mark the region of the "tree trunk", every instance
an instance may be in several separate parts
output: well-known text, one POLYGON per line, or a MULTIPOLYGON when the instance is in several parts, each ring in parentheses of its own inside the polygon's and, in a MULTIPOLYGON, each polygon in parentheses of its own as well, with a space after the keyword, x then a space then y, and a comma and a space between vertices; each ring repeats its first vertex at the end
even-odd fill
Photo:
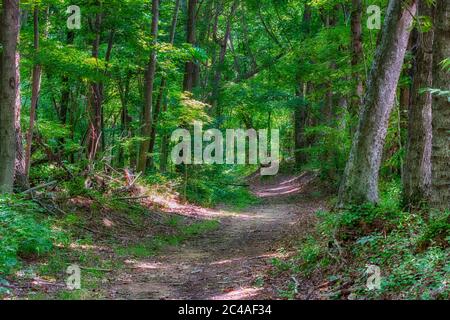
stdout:
MULTIPOLYGON (((36 110, 38 102, 41 85, 41 67, 39 64, 35 64, 33 68, 32 75, 32 93, 30 111, 30 118, 29 127, 26 138, 25 163, 25 170, 26 178, 28 181, 31 159, 31 150, 33 135, 34 123, 35 125, 36 110)), ((34 31, 34 48, 36 54, 39 50, 39 7, 36 5, 34 9, 33 17, 34 31)))
MULTIPOLYGON (((121 132, 120 137, 121 139, 126 138, 131 138, 131 132, 129 128, 129 123, 131 122, 131 118, 128 112, 128 105, 130 88, 131 76, 133 75, 129 71, 125 79, 125 83, 123 85, 121 80, 119 78, 118 89, 122 108, 121 113, 121 132)), ((118 158, 117 162, 119 167, 125 167, 125 147, 123 146, 121 141, 120 146, 119 144, 118 158)))
POLYGON ((227 50, 227 45, 230 37, 232 21, 233 21, 239 2, 235 0, 232 5, 232 7, 229 15, 227 21, 225 34, 223 39, 220 43, 220 48, 219 59, 217 63, 213 81, 212 85, 211 102, 212 110, 216 112, 219 117, 222 113, 218 107, 218 103, 220 88, 220 82, 224 65, 225 58, 227 50))
POLYGON ((351 151, 341 183, 339 194, 339 206, 351 203, 378 202, 378 179, 384 143, 386 137, 389 118, 393 107, 396 89, 401 71, 410 33, 412 23, 416 10, 416 0, 409 4, 396 0, 390 0, 379 46, 376 52, 373 65, 368 80, 368 87, 363 107, 360 114, 359 123, 354 137, 351 151))
MULTIPOLYGON (((189 0, 188 7, 187 33, 187 43, 188 43, 194 46, 196 43, 196 20, 197 4, 197 0, 189 0)), ((196 65, 194 61, 188 61, 185 66, 185 72, 183 84, 183 90, 192 92, 195 85, 196 77, 196 65)))
MULTIPOLYGON (((161 108, 165 94, 165 90, 167 85, 167 78, 163 75, 161 82, 157 99, 154 112, 154 117, 153 117, 151 133, 149 148, 149 156, 147 166, 149 167, 153 166, 153 159, 154 159, 153 155, 154 149, 156 142, 156 134, 160 112, 161 112, 161 108)), ((176 28, 177 24, 180 1, 181 0, 177 0, 175 4, 169 36, 169 41, 173 46, 176 28)))
MULTIPOLYGON (((25 190, 29 188, 28 178, 26 173, 25 154, 23 143, 23 136, 21 126, 21 98, 20 85, 16 92, 15 107, 15 135, 16 153, 15 162, 14 185, 15 189, 21 191, 25 190)), ((19 84, 20 84, 20 55, 18 51, 16 53, 16 78, 19 84)))
MULTIPOLYGON (((296 93, 297 97, 303 101, 299 102, 294 112, 294 154, 296 166, 300 167, 306 163, 307 159, 306 155, 303 149, 305 148, 307 143, 305 135, 305 128, 307 123, 308 109, 308 105, 306 100, 307 88, 307 83, 303 83, 300 75, 298 75, 296 93)), ((308 35, 310 31, 311 15, 311 8, 309 5, 305 4, 303 16, 302 26, 305 30, 305 34, 308 35)))
MULTIPOLYGON (((161 148, 160 167, 160 172, 164 173, 167 171, 167 167, 169 150, 169 135, 165 133, 162 137, 161 140, 161 148)), ((163 101, 163 112, 167 112, 167 101, 163 101)))
MULTIPOLYGON (((408 135, 406 147, 406 152, 403 176, 403 200, 405 205, 409 207, 417 207, 423 202, 427 200, 430 194, 431 180, 431 154, 432 132, 432 98, 430 92, 419 93, 421 89, 432 87, 433 35, 433 29, 428 32, 419 34, 417 41, 417 50, 415 54, 415 58, 412 88, 411 92, 412 94, 408 110, 408 135)), ((420 1, 418 12, 419 16, 432 16, 432 10, 424 1, 420 1)))
POLYGON ((357 115, 362 104, 363 96, 363 84, 362 77, 358 69, 358 67, 363 60, 362 33, 362 0, 352 0, 351 24, 352 40, 352 57, 351 61, 353 78, 355 87, 351 101, 350 112, 352 116, 357 115))
MULTIPOLYGON (((61 100, 59 114, 59 118, 62 124, 65 125, 67 121, 67 116, 69 103, 70 93, 69 77, 65 74, 62 79, 61 100)), ((67 34, 67 45, 72 45, 74 42, 75 34, 74 32, 69 30, 67 34)))
MULTIPOLYGON (((146 170, 147 158, 147 153, 149 149, 150 139, 152 124, 152 101, 156 64, 156 49, 153 48, 150 56, 150 60, 148 66, 145 77, 144 92, 144 102, 143 119, 144 123, 141 133, 145 140, 141 143, 138 163, 137 168, 138 172, 143 172, 146 170)), ((159 11, 159 0, 152 0, 152 21, 151 32, 153 45, 156 44, 158 33, 159 11)))
MULTIPOLYGON (((433 118, 432 123, 433 127, 432 150, 432 178, 431 207, 442 210, 450 208, 450 133, 450 106, 449 97, 444 95, 440 96, 434 94, 432 104, 432 108, 433 118)), ((443 90, 450 90, 450 73, 448 69, 442 67, 441 62, 450 57, 450 2, 447 0, 438 0, 436 9, 435 30, 435 34, 433 50, 433 87, 443 90)))
POLYGON ((14 180, 16 153, 16 139, 15 116, 17 97, 19 90, 18 67, 18 54, 17 50, 19 30, 19 0, 2 0, 2 6, 3 10, 2 15, 0 32, 1 34, 0 38, 2 42, 3 50, 1 57, 0 90, 0 193, 5 193, 12 192, 14 180))
MULTIPOLYGON (((92 83, 90 87, 90 96, 89 100, 90 114, 90 120, 88 138, 88 159, 91 164, 95 160, 100 143, 101 145, 102 125, 102 99, 101 86, 98 82, 96 83, 92 83)), ((100 39, 100 30, 102 22, 102 13, 100 12, 96 14, 95 20, 93 24, 93 29, 95 32, 95 37, 92 44, 92 58, 98 59, 99 55, 100 39)))

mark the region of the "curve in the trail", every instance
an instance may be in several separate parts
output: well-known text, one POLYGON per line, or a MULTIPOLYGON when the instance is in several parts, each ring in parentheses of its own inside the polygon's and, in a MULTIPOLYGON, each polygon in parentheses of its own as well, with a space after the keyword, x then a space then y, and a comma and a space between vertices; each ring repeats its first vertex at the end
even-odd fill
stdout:
POLYGON ((110 291, 110 297, 119 299, 266 299, 275 297, 276 289, 266 285, 257 279, 263 279, 269 265, 270 259, 280 254, 276 245, 291 229, 294 225, 298 226, 312 217, 315 211, 325 207, 324 202, 311 195, 312 186, 315 176, 309 172, 296 176, 279 175, 266 181, 257 176, 250 180, 251 190, 262 201, 240 213, 223 208, 212 210, 201 208, 193 212, 196 216, 208 219, 216 219, 220 221, 220 229, 187 242, 181 246, 166 249, 163 254, 149 259, 124 261, 128 266, 127 271, 118 275, 110 291))

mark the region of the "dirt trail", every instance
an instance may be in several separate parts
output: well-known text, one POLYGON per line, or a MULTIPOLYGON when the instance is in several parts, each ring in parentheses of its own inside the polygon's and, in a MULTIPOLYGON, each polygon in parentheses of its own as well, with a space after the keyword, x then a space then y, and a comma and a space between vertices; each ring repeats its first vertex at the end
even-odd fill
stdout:
POLYGON ((120 275, 110 290, 111 297, 118 299, 264 299, 274 297, 276 289, 268 285, 258 283, 257 279, 263 276, 269 265, 269 260, 279 254, 277 244, 294 225, 298 226, 308 222, 315 211, 326 206, 320 199, 310 186, 315 175, 306 173, 298 176, 286 176, 280 175, 263 183, 259 177, 254 178, 251 187, 252 192, 261 200, 258 204, 249 208, 242 212, 234 212, 224 208, 213 210, 202 210, 196 214, 221 221, 219 229, 187 242, 182 246, 165 249, 163 254, 148 259, 128 261, 129 272, 120 275))

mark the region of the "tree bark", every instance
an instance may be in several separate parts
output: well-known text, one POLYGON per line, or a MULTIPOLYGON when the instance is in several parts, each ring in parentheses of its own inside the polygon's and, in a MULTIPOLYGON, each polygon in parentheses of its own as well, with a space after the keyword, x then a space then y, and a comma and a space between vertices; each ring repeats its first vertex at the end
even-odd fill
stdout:
MULTIPOLYGON (((417 39, 417 47, 415 55, 411 100, 409 104, 408 113, 408 123, 406 153, 403 175, 403 203, 410 208, 418 206, 429 198, 431 183, 431 154, 432 132, 432 97, 430 92, 421 93, 419 90, 432 87, 433 39, 434 34, 432 30, 425 33, 420 33, 417 39)), ((420 1, 418 11, 419 16, 432 16, 432 9, 424 1, 420 1)))
MULTIPOLYGON (((442 210, 450 208, 450 133, 450 106, 449 97, 444 95, 433 95, 432 108, 433 118, 432 123, 433 127, 432 150, 432 178, 431 207, 442 210)), ((450 90, 450 73, 448 68, 444 69, 441 64, 442 61, 450 57, 450 2, 447 0, 438 0, 436 9, 435 30, 435 34, 433 50, 433 87, 443 90, 450 90)))
MULTIPOLYGON (((35 64, 33 68, 32 75, 32 93, 30 111, 30 116, 29 127, 26 138, 25 161, 25 172, 26 178, 28 181, 31 159, 31 150, 35 120, 37 107, 41 85, 41 67, 39 64, 35 64)), ((39 49, 39 6, 35 5, 33 16, 34 34, 34 49, 36 54, 38 53, 39 49)))
MULTIPOLYGON (((102 125, 102 96, 101 87, 100 83, 96 82, 91 84, 90 89, 89 108, 90 106, 90 118, 88 138, 88 159, 90 163, 95 160, 100 143, 101 145, 102 125)), ((99 56, 100 38, 102 19, 102 13, 98 12, 96 15, 95 20, 92 27, 95 33, 95 37, 92 44, 92 57, 98 60, 99 56)))
MULTIPOLYGON (((18 50, 16 53, 16 77, 18 84, 18 90, 16 91, 15 102, 15 134, 16 154, 15 161, 14 184, 14 188, 20 191, 28 189, 29 185, 26 173, 25 160, 25 152, 23 144, 23 136, 21 126, 21 103, 20 80, 20 54, 18 50)), ((19 31, 20 34, 20 28, 19 31)))
POLYGON ((379 201, 378 190, 378 180, 383 148, 387 132, 389 117, 393 107, 396 89, 401 71, 410 33, 412 23, 416 10, 416 0, 409 3, 396 0, 390 0, 388 7, 379 47, 376 52, 373 65, 369 76, 367 90, 363 107, 361 111, 358 126, 354 137, 350 154, 341 183, 339 194, 339 205, 343 206, 352 203, 360 204, 366 202, 375 203, 379 201))
POLYGON ((2 0, 2 4, 3 10, 0 30, 1 34, 0 38, 3 46, 3 51, 1 57, 0 90, 0 193, 5 193, 12 192, 14 181, 16 153, 16 126, 15 128, 17 95, 19 94, 18 63, 18 50, 17 52, 19 29, 19 17, 20 13, 18 0, 2 0))
MULTIPOLYGON (((153 48, 151 52, 150 59, 145 77, 144 92, 144 102, 143 119, 144 123, 141 133, 145 140, 141 143, 137 168, 138 172, 143 172, 146 170, 147 160, 147 155, 149 148, 152 123, 152 107, 154 83, 156 64, 156 48, 153 48)), ((156 45, 158 33, 159 11, 159 0, 152 0, 152 19, 151 32, 153 45, 156 45)))
MULTIPOLYGON (((187 43, 188 43, 194 46, 196 43, 196 20, 197 4, 197 0, 189 0, 188 7, 187 35, 187 43)), ((183 90, 186 91, 192 92, 195 85, 196 79, 196 65, 194 61, 188 61, 185 66, 185 72, 183 84, 183 90)))

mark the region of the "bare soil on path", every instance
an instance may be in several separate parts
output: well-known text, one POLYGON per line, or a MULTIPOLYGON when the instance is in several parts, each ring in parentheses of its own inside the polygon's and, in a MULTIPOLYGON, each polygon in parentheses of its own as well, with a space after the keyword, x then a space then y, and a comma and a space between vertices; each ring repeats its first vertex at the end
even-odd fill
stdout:
POLYGON ((181 246, 166 248, 159 256, 138 260, 128 260, 126 271, 118 275, 109 291, 110 298, 119 299, 214 299, 222 300, 233 299, 264 299, 277 298, 278 288, 265 280, 271 259, 283 254, 280 243, 288 234, 299 228, 308 228, 317 210, 325 209, 325 199, 314 186, 315 175, 310 172, 295 176, 281 175, 266 180, 256 176, 250 180, 250 189, 259 199, 258 204, 238 212, 226 208, 208 209, 200 208, 193 213, 200 219, 217 219, 221 226, 216 230, 187 241, 181 246))

